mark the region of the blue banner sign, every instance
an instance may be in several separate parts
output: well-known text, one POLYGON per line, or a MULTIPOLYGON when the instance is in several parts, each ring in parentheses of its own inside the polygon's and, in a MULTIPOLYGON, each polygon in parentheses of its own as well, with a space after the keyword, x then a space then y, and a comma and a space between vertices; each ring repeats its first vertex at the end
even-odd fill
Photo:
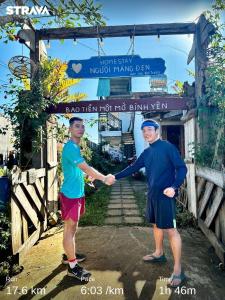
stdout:
POLYGON ((92 57, 87 60, 71 60, 68 62, 67 75, 71 78, 91 78, 114 77, 138 77, 163 74, 166 68, 165 65, 165 61, 161 58, 142 58, 138 55, 123 55, 119 56, 102 56, 92 57))

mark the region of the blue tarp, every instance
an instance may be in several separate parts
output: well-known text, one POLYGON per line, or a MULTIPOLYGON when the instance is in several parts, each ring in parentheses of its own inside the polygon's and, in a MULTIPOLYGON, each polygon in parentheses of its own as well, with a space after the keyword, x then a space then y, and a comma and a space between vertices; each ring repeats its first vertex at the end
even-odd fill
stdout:
POLYGON ((105 97, 110 96, 110 79, 108 78, 99 78, 98 84, 97 95, 99 97, 103 96, 105 97))

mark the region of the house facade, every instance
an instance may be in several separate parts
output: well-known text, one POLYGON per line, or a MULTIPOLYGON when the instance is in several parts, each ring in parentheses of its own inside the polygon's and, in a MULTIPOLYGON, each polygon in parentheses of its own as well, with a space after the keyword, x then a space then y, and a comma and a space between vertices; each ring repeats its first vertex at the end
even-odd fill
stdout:
MULTIPOLYGON (((167 140, 174 144, 178 149, 183 157, 185 157, 184 126, 181 120, 183 114, 183 110, 178 110, 174 111, 170 111, 160 112, 156 111, 140 112, 123 112, 103 113, 99 113, 99 140, 102 145, 104 150, 110 153, 117 150, 125 160, 136 156, 137 158, 148 145, 143 139, 140 128, 143 121, 149 118, 156 120, 161 125, 160 130, 160 134, 162 138, 167 140)), ((158 95, 162 96, 164 95, 169 96, 167 89, 167 84, 165 78, 160 79, 160 83, 157 87, 156 80, 150 79, 150 92, 132 92, 131 78, 110 78, 109 81, 109 90, 107 96, 101 95, 101 99, 105 99, 113 101, 113 99, 136 99, 147 98, 158 95), (151 85, 153 81, 155 85, 151 85)))

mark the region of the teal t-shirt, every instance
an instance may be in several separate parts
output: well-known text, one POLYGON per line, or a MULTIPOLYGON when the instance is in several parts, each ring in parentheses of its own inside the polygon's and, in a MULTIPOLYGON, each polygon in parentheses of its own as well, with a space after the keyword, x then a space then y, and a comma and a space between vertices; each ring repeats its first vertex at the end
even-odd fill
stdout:
POLYGON ((62 153, 62 167, 64 178, 63 183, 61 188, 61 192, 67 197, 70 198, 79 198, 84 196, 84 176, 83 172, 77 165, 85 161, 80 152, 80 147, 76 143, 71 140, 69 140, 64 146, 62 153))

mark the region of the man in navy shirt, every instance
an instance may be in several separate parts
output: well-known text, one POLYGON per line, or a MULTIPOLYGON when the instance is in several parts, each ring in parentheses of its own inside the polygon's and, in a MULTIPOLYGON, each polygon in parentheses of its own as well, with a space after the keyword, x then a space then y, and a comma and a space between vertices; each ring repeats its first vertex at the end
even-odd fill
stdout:
POLYGON ((155 244, 155 250, 154 252, 143 257, 144 262, 165 262, 166 258, 163 252, 163 240, 164 232, 167 232, 169 239, 174 259, 174 270, 169 282, 169 286, 176 287, 180 285, 184 281, 185 276, 181 268, 181 250, 182 244, 180 235, 176 228, 175 203, 175 198, 178 189, 183 182, 187 173, 187 169, 176 147, 168 141, 161 140, 159 137, 159 124, 153 120, 145 120, 142 124, 141 128, 143 133, 144 139, 149 143, 149 147, 145 149, 134 163, 115 175, 116 180, 126 177, 136 172, 145 166, 148 185, 148 193, 146 209, 146 217, 149 222, 153 224, 153 229, 155 244))

